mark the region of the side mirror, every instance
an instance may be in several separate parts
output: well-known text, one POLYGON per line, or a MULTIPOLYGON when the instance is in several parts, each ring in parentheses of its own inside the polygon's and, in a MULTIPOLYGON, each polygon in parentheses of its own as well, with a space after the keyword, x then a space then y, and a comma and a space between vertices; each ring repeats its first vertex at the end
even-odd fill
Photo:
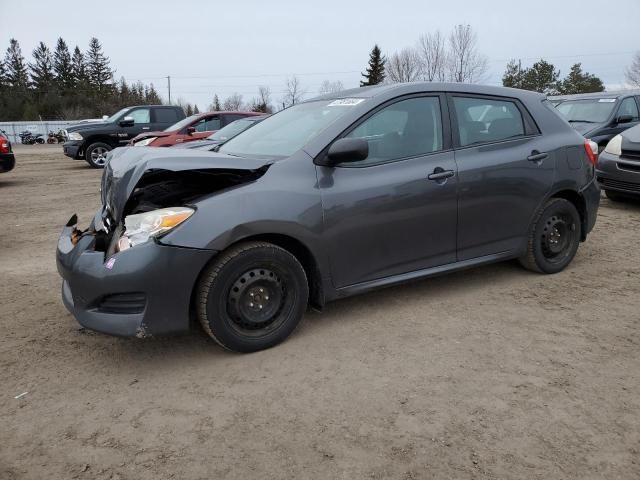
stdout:
POLYGON ((360 138, 343 138, 336 141, 330 146, 326 157, 317 163, 317 164, 325 166, 334 166, 341 163, 355 162, 364 160, 368 157, 369 151, 369 146, 367 140, 360 138))
POLYGON ((624 123, 628 123, 632 121, 634 116, 626 114, 625 115, 621 115, 616 118, 616 123, 620 124, 624 123))
POLYGON ((127 116, 126 116, 121 120, 120 120, 119 124, 124 127, 127 126, 133 126, 135 122, 133 117, 127 116))
POLYGON ((192 135, 196 130, 196 128, 192 126, 188 127, 187 127, 186 131, 187 135, 192 135))

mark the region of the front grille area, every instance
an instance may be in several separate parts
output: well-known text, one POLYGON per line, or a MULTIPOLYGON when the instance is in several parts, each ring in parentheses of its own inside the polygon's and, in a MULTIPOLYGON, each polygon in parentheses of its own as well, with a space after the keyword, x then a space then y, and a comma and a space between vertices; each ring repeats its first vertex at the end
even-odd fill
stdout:
POLYGON ((635 183, 616 180, 611 179, 602 177, 598 177, 597 179, 601 186, 606 189, 608 186, 609 188, 622 190, 636 192, 640 193, 640 183, 635 183))
POLYGON ((104 313, 125 314, 138 314, 143 312, 146 304, 146 298, 145 293, 137 292, 135 293, 125 293, 108 295, 102 298, 98 305, 98 310, 104 313))
POLYGON ((636 160, 640 161, 640 151, 634 150, 622 150, 621 154, 621 158, 626 158, 632 160, 636 160))
POLYGON ((636 163, 624 162, 621 161, 616 163, 619 169, 624 170, 635 172, 640 172, 640 163, 636 163))

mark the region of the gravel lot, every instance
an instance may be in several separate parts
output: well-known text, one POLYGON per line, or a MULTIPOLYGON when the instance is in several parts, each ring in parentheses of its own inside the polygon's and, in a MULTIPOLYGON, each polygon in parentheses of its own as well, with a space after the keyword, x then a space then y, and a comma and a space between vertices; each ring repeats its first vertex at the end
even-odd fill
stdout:
POLYGON ((0 472, 1 479, 274 479, 445 478, 636 479, 640 477, 640 227, 640 205, 616 205, 603 198, 598 225, 568 270, 555 276, 535 275, 510 262, 428 280, 330 304, 324 313, 309 313, 292 338, 277 348, 247 356, 224 352, 199 330, 178 338, 119 339, 81 330, 62 305, 54 255, 58 233, 74 211, 87 224, 98 205, 99 172, 63 156, 60 146, 17 147, 17 170, 0 176, 0 472))

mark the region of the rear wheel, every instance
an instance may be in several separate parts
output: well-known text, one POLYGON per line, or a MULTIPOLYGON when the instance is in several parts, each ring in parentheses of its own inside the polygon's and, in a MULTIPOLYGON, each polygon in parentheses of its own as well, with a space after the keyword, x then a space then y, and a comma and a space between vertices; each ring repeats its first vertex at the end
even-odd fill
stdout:
POLYGON ((305 271, 296 258, 287 251, 273 244, 262 242, 247 242, 236 246, 220 254, 205 270, 199 283, 197 293, 197 315, 204 329, 217 343, 230 350, 240 352, 253 352, 271 347, 285 340, 299 323, 306 309, 309 292, 305 271))
POLYGON ((560 198, 553 198, 546 203, 537 214, 530 228, 526 255, 520 258, 520 262, 525 268, 542 273, 556 273, 564 269, 574 258, 580 242, 581 234, 581 219, 576 207, 568 200, 560 198))
POLYGON ((107 153, 111 150, 111 146, 105 143, 99 142, 91 144, 87 148, 85 152, 85 159, 90 166, 94 168, 104 168, 106 163, 106 159, 107 153))

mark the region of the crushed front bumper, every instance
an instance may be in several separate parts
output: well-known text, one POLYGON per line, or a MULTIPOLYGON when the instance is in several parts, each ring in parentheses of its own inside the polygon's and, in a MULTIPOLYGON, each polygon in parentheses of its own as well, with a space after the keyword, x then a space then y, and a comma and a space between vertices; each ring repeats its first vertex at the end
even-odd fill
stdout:
POLYGON ((139 336, 173 334, 187 332, 190 327, 189 313, 192 295, 199 273, 216 252, 164 245, 154 240, 107 257, 104 252, 95 250, 96 236, 91 229, 80 233, 76 228, 75 214, 64 228, 59 240, 56 256, 58 270, 63 279, 62 296, 64 304, 82 326, 99 332, 120 336, 139 336))
POLYGON ((599 157, 596 172, 598 182, 601 188, 606 191, 608 190, 625 194, 630 195, 640 196, 640 161, 633 159, 610 154, 606 152, 602 152, 599 157))

